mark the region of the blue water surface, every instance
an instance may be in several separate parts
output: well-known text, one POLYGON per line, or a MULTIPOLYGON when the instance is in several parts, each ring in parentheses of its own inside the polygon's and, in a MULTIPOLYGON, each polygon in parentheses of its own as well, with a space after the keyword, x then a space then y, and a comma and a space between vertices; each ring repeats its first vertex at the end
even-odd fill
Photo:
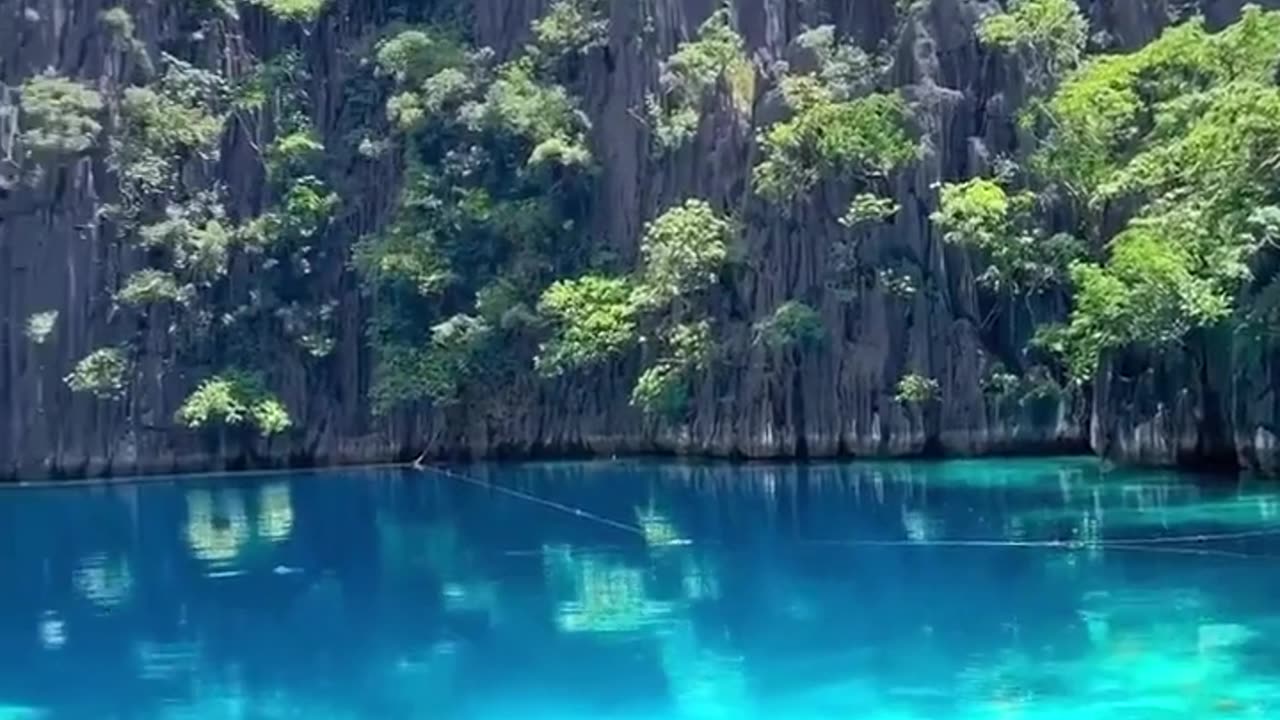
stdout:
POLYGON ((142 483, 0 490, 0 718, 371 719, 561 720, 842 719, 876 720, 1280 718, 1280 494, 1265 482, 1133 471, 1104 472, 1092 459, 729 465, 631 461, 451 466, 458 476, 396 469, 183 478, 142 483))

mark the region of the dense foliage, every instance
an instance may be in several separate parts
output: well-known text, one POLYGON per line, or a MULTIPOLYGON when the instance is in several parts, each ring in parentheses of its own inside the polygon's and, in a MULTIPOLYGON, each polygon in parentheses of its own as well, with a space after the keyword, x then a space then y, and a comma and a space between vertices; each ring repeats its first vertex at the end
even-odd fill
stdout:
POLYGON ((234 425, 251 424, 265 437, 283 432, 292 424, 287 411, 278 399, 265 390, 259 377, 239 371, 232 371, 206 379, 184 402, 175 416, 180 422, 190 428, 203 428, 212 425, 234 425))
POLYGON ((1075 0, 1012 0, 1008 11, 990 15, 978 26, 978 35, 984 44, 1018 57, 1027 75, 1029 84, 1034 91, 1044 91, 1079 63, 1087 41, 1088 23, 1081 14, 1075 0))
POLYGON ((328 0, 249 0, 254 4, 262 6, 273 15, 281 19, 298 22, 314 22, 325 10, 328 0))
POLYGON ((714 339, 701 295, 713 284, 727 261, 731 225, 702 200, 690 200, 669 210, 647 225, 641 248, 642 265, 632 278, 606 278, 591 276, 556 283, 544 293, 539 308, 557 330, 551 341, 543 345, 537 361, 539 367, 552 373, 591 366, 615 356, 649 336, 659 357, 641 373, 632 393, 632 403, 647 412, 674 419, 683 413, 693 375, 707 367, 713 355, 714 339))
POLYGON ((1102 353, 1130 346, 1163 347, 1180 340, 1190 330, 1216 324, 1229 318, 1251 283, 1250 260, 1269 245, 1269 237, 1255 219, 1279 202, 1280 127, 1273 121, 1280 107, 1276 75, 1280 60, 1280 14, 1248 8, 1240 22, 1219 33, 1210 34, 1198 20, 1177 26, 1136 53, 1089 58, 1044 104, 1028 115, 1027 122, 1044 133, 1032 165, 1051 190, 1067 198, 1084 220, 1080 229, 1101 252, 1070 266, 1077 301, 1068 326, 1049 335, 1048 342, 1064 352, 1076 377, 1090 377, 1102 353), (1122 207, 1124 222, 1114 234, 1104 234, 1122 207))
POLYGON ((896 386, 895 400, 905 405, 921 405, 936 400, 940 394, 940 383, 935 379, 915 373, 910 373, 901 377, 896 386))
POLYGON ((71 155, 84 152, 94 145, 102 128, 99 116, 104 104, 99 93, 81 83, 54 75, 46 74, 29 78, 20 89, 23 129, 21 142, 32 154, 71 155))
POLYGON ((576 279, 557 281, 545 291, 538 305, 539 313, 550 319, 556 327, 556 333, 541 349, 537 362, 542 371, 554 374, 569 368, 580 368, 600 363, 618 355, 636 341, 638 306, 635 300, 635 290, 629 279, 594 276, 584 276, 576 279))
POLYGON ((1028 190, 1011 193, 994 180, 976 178, 965 182, 945 185, 941 188, 938 212, 933 213, 932 220, 944 233, 945 241, 972 248, 982 253, 988 263, 986 270, 977 278, 979 282, 997 291, 1031 294, 1066 280, 1069 266, 1083 251, 1080 242, 1066 233, 1047 234, 1035 214, 1036 195, 1028 190))
MULTIPOLYGON (((357 382, 377 414, 495 402, 500 390, 539 388, 627 371, 631 402, 656 422, 682 422, 713 370, 741 350, 773 370, 828 341, 833 307, 872 299, 907 317, 940 293, 935 259, 965 250, 977 264, 982 333, 1000 313, 1024 313, 1043 328, 1028 351, 987 372, 983 390, 993 397, 1048 397, 1069 379, 1086 382, 1110 353, 1175 345, 1200 328, 1274 324, 1280 315, 1274 246, 1280 235, 1280 13, 1247 8, 1240 21, 1216 33, 1190 19, 1134 52, 1103 54, 1075 0, 1011 0, 979 17, 973 30, 995 75, 1025 77, 1004 100, 1019 105, 1013 158, 973 153, 975 170, 926 188, 913 177, 918 159, 937 159, 930 104, 947 99, 939 88, 901 88, 897 57, 825 24, 801 30, 783 56, 749 48, 732 4, 713 11, 694 31, 619 39, 602 0, 553 0, 520 36, 526 45, 496 50, 478 46, 467 14, 392 5, 387 22, 344 51, 330 87, 305 39, 333 30, 340 6, 323 0, 201 0, 197 24, 149 45, 137 39, 155 18, 110 6, 94 17, 119 73, 93 81, 41 72, 17 88, 22 181, 56 186, 73 168, 94 169, 101 191, 93 219, 102 236, 119 240, 121 277, 102 295, 109 327, 64 379, 71 390, 127 403, 134 369, 157 336, 169 342, 174 367, 195 368, 177 424, 254 427, 264 436, 288 432, 293 424, 281 398, 280 356, 323 378, 333 354, 368 359, 372 375, 357 382), (598 223, 615 188, 601 189, 600 170, 615 158, 586 114, 604 103, 584 70, 597 64, 616 72, 623 40, 669 55, 635 86, 644 107, 625 108, 657 151, 638 172, 680 180, 647 187, 626 223, 598 223), (827 288, 799 278, 771 309, 750 308, 756 259, 735 257, 744 223, 797 220, 832 224, 827 288), (707 188, 689 146, 713 115, 758 133, 716 160, 751 164, 749 182, 687 198, 672 188, 707 188), (235 63, 209 51, 239 19, 287 28, 259 59, 238 48, 235 63), (878 242, 918 218, 928 207, 935 235, 950 247, 878 242), (364 297, 349 313, 325 293, 358 284, 364 297)), ((912 372, 880 390, 906 404, 927 404, 943 391, 937 380, 912 372)), ((58 313, 32 313, 22 330, 34 346, 53 338, 58 313)), ((925 5, 897 3, 904 22, 925 5)), ((791 241, 779 232, 761 243, 791 241)))
POLYGON ((798 301, 786 301, 777 308, 771 316, 756 324, 755 328, 758 341, 771 349, 810 348, 822 342, 825 336, 825 331, 820 314, 811 307, 798 301))
POLYGON ((543 62, 557 63, 569 56, 584 54, 607 43, 608 22, 601 13, 600 0, 556 0, 548 8, 545 14, 533 23, 532 32, 534 37, 533 52, 543 62))
POLYGON ((792 119, 774 125, 762 133, 761 143, 764 159, 755 170, 756 189, 765 197, 779 201, 808 193, 820 180, 841 179, 860 181, 881 177, 916 158, 916 148, 906 133, 906 105, 898 94, 877 93, 847 101, 837 101, 826 89, 811 85, 796 85, 788 98, 794 111, 792 119))
POLYGON ((128 383, 131 363, 124 350, 113 346, 98 349, 81 359, 66 378, 67 385, 74 391, 89 393, 100 399, 119 399, 125 391, 128 383))
POLYGON ((661 149, 674 149, 691 139, 697 130, 702 117, 703 105, 714 90, 722 84, 737 111, 749 116, 756 91, 756 75, 754 67, 746 56, 744 41, 732 26, 732 17, 729 8, 721 8, 701 25, 695 39, 681 44, 677 51, 663 63, 660 81, 661 92, 648 97, 648 112, 656 141, 661 149))
POLYGON ((48 310, 34 313, 28 317, 24 329, 24 334, 33 344, 42 345, 47 342, 56 326, 60 311, 54 310, 48 310))
MULTIPOLYGON (((390 225, 357 245, 354 260, 376 308, 369 331, 377 362, 373 392, 379 412, 425 397, 442 403, 456 400, 482 364, 514 376, 530 372, 540 339, 539 298, 554 281, 586 266, 586 238, 576 224, 595 162, 585 140, 590 127, 574 96, 555 80, 552 58, 571 46, 584 51, 604 29, 597 23, 580 34, 563 24, 574 17, 594 17, 590 3, 556 3, 535 28, 535 43, 507 62, 497 64, 490 53, 470 50, 449 33, 437 28, 409 29, 383 40, 374 52, 379 73, 393 81, 396 90, 387 103, 387 116, 397 129, 405 167, 403 188, 390 225)), ((581 320, 593 313, 574 307, 575 299, 598 298, 598 287, 561 285, 542 308, 549 317, 560 313, 581 320)), ((552 350, 542 365, 545 371, 589 355, 572 336, 562 358, 552 350)))

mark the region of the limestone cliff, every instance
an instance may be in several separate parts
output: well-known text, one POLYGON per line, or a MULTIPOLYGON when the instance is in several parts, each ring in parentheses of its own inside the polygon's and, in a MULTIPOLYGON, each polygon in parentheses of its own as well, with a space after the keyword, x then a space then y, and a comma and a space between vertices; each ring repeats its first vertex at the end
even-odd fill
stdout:
MULTIPOLYGON (((831 183, 789 209, 768 205, 748 191, 757 130, 780 114, 777 90, 762 84, 747 122, 724 101, 704 115, 695 139, 673 154, 653 154, 642 109, 664 59, 717 7, 715 0, 610 0, 608 45, 584 57, 579 90, 592 125, 590 144, 601 166, 589 212, 591 230, 621 256, 634 259, 644 223, 665 207, 694 195, 735 210, 743 229, 736 241, 743 265, 715 301, 727 351, 699 380, 687 422, 648 421, 627 402, 639 357, 570 379, 526 381, 514 387, 469 387, 462 403, 373 416, 367 398, 372 364, 362 323, 369 310, 348 262, 352 243, 384 224, 397 176, 393 163, 351 163, 347 179, 359 198, 326 235, 308 293, 336 302, 334 351, 320 362, 300 356, 271 334, 256 338, 275 388, 294 416, 294 430, 270 440, 234 441, 178 428, 173 413, 203 372, 176 355, 163 317, 129 329, 113 321, 112 294, 143 260, 99 219, 98 207, 114 196, 101 153, 89 153, 29 183, 2 156, 12 151, 18 116, 10 96, 23 79, 48 67, 106 90, 123 83, 133 70, 101 30, 102 0, 0 0, 0 334, 0 476, 111 474, 236 466, 376 462, 430 455, 524 455, 546 453, 680 452, 742 457, 1057 452, 1093 447, 1115 457, 1156 462, 1235 459, 1246 465, 1274 465, 1273 419, 1277 413, 1269 355, 1226 354, 1212 340, 1194 341, 1177 357, 1113 360, 1090 398, 1065 390, 1030 402, 1008 401, 983 388, 993 366, 1028 370, 1024 347, 1036 324, 1065 316, 1065 298, 1047 298, 1036 307, 1008 307, 993 321, 992 302, 977 289, 974 257, 944 243, 929 221, 940 181, 974 175, 999 155, 1022 151, 1013 115, 1024 93, 1021 68, 982 49, 973 28, 996 3, 950 0, 909 3, 892 0, 734 0, 732 14, 758 68, 797 58, 793 39, 806 28, 828 21, 867 48, 884 47, 896 83, 913 104, 924 151, 918 164, 893 178, 897 217, 864 241, 863 252, 908 274, 918 290, 904 298, 875 285, 851 298, 829 289, 831 254, 851 190, 831 183), (124 334, 140 334, 146 350, 123 403, 71 393, 63 381, 77 359, 124 334), (812 351, 776 352, 752 341, 752 325, 794 297, 820 310, 828 341, 812 351), (940 382, 939 401, 919 408, 894 401, 894 384, 908 370, 926 374, 940 382), (45 343, 32 343, 24 330, 28 317, 57 309, 58 321, 45 343)), ((342 90, 358 70, 355 50, 394 20, 413 20, 414 4, 379 0, 333 0, 320 21, 307 31, 279 22, 255 6, 243 6, 234 25, 191 38, 190 3, 129 3, 139 39, 152 48, 183 37, 192 56, 231 66, 247 48, 264 55, 284 43, 298 43, 311 74, 310 110, 327 144, 340 144, 354 122, 380 123, 381 106, 349 107, 342 90)), ((1138 47, 1188 8, 1163 0, 1097 0, 1086 4, 1093 31, 1113 47, 1138 47)), ((468 18, 476 41, 502 55, 521 45, 545 0, 452 0, 468 18)), ((244 160, 248 134, 231 130, 223 138, 218 172, 236 205, 247 212, 263 204, 263 171, 244 160)), ((1206 0, 1202 9, 1212 24, 1228 22, 1241 10, 1238 0, 1206 0)), ((233 287, 249 293, 253 273, 233 266, 233 287)))

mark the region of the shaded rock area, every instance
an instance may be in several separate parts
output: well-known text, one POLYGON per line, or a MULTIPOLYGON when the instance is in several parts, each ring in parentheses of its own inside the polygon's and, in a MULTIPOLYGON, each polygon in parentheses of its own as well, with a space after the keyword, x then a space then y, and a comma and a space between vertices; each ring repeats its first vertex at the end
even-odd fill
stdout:
MULTIPOLYGON (((1014 117, 1023 93, 1020 69, 980 48, 973 26, 995 3, 966 0, 930 0, 900 26, 894 0, 734 0, 735 19, 759 68, 787 58, 794 36, 823 21, 893 58, 893 78, 914 106, 924 149, 920 162, 892 180, 899 213, 865 240, 865 252, 909 276, 917 291, 903 298, 874 285, 851 295, 831 291, 831 257, 853 189, 825 183, 808 202, 771 206, 748 191, 757 131, 780 115, 777 91, 762 83, 749 119, 724 98, 708 104, 696 139, 672 155, 655 155, 643 117, 644 98, 656 85, 660 62, 718 6, 717 0, 610 0, 610 43, 586 57, 580 93, 592 122, 592 148, 601 165, 589 222, 594 234, 623 258, 634 258, 645 221, 685 197, 702 196, 740 219, 738 280, 715 300, 727 350, 699 382, 686 423, 648 421, 627 402, 640 358, 631 358, 599 372, 502 388, 473 387, 458 405, 373 417, 367 400, 372 365, 362 325, 368 309, 349 264, 350 245, 385 222, 398 174, 391 163, 352 165, 346 213, 326 239, 312 294, 337 301, 337 348, 323 361, 303 361, 278 338, 258 337, 278 393, 294 416, 295 430, 270 441, 232 433, 214 438, 177 427, 173 412, 207 368, 188 366, 174 354, 163 317, 133 329, 147 350, 124 403, 71 394, 62 379, 89 350, 126 339, 110 325, 112 294, 142 261, 96 214, 114 191, 100 153, 51 169, 35 186, 12 177, 13 108, 8 89, 47 67, 107 89, 122 83, 129 68, 110 50, 98 24, 101 0, 0 0, 0 307, 0 476, 102 475, 217 468, 395 461, 418 457, 667 452, 739 457, 960 455, 1095 450, 1117 459, 1164 464, 1206 462, 1275 467, 1276 356, 1233 338, 1192 338, 1184 349, 1161 357, 1113 359, 1090 395, 1071 390, 1029 401, 996 397, 983 387, 994 366, 1026 371, 1025 346, 1037 324, 1065 317, 1066 298, 1042 297, 1035 307, 997 307, 975 285, 976 258, 944 243, 929 221, 939 182, 980 173, 995 156, 1023 153, 1014 117), (828 339, 816 350, 776 352, 752 341, 752 326, 788 299, 801 299, 820 311, 828 339), (940 399, 917 408, 894 401, 895 383, 908 371, 937 379, 940 399), (57 309, 59 322, 45 344, 33 344, 23 332, 28 316, 57 309)), ((404 12, 391 0, 334 0, 320 24, 300 39, 313 77, 313 113, 328 144, 340 143, 345 129, 369 120, 341 100, 355 61, 351 52, 404 12)), ((1097 0, 1085 4, 1096 40, 1117 48, 1137 47, 1196 6, 1174 0, 1097 0)), ((456 0, 470 18, 476 41, 503 56, 520 46, 547 0, 456 0)), ((243 6, 237 28, 197 41, 197 52, 229 64, 246 48, 262 55, 303 31, 277 23, 258 7, 243 6)), ((238 210, 250 213, 265 201, 262 169, 245 163, 247 135, 232 127, 224 138, 220 173, 238 210)), ((131 4, 139 38, 151 46, 185 32, 184 2, 131 4)), ((1239 1, 1207 0, 1201 9, 1217 25, 1239 14, 1239 1)), ((245 268, 231 268, 234 292, 250 292, 254 277, 245 268)))

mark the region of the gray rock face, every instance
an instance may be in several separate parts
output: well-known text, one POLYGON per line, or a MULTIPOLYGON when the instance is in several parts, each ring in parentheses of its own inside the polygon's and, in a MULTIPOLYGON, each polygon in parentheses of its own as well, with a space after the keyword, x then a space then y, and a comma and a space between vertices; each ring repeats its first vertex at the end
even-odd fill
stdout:
MULTIPOLYGON (((1023 92, 1020 70, 980 48, 972 27, 995 4, 968 0, 932 0, 899 30, 892 0, 735 0, 737 22, 761 68, 787 57, 789 42, 808 25, 831 22, 869 48, 884 45, 894 60, 894 78, 916 107, 925 151, 916 167, 894 179, 898 216, 863 241, 864 254, 909 275, 918 291, 902 298, 870 285, 851 298, 830 289, 832 247, 849 232, 839 224, 853 189, 823 184, 809 201, 779 209, 748 192, 757 129, 778 117, 777 94, 762 86, 749 119, 722 98, 710 103, 695 141, 662 158, 653 153, 642 110, 662 60, 715 9, 716 0, 611 0, 609 47, 588 57, 580 90, 593 125, 593 147, 601 166, 590 222, 594 234, 624 257, 634 257, 645 221, 686 196, 704 197, 741 218, 743 268, 715 302, 726 351, 701 380, 686 424, 648 422, 627 403, 640 357, 588 375, 509 388, 473 388, 464 402, 447 409, 424 407, 387 418, 372 418, 366 398, 371 368, 361 323, 368 309, 346 260, 352 242, 385 221, 397 174, 393 166, 353 169, 352 186, 372 189, 326 241, 325 259, 313 274, 314 295, 338 301, 337 350, 323 361, 303 361, 279 338, 258 338, 272 368, 270 380, 294 416, 298 430, 282 440, 212 439, 176 428, 172 413, 207 368, 186 366, 176 355, 162 316, 129 331, 148 348, 125 403, 72 394, 61 379, 93 348, 128 339, 111 323, 112 294, 143 259, 104 228, 94 210, 114 192, 101 154, 91 154, 54 169, 34 185, 13 178, 11 94, 0 94, 0 405, 0 476, 94 475, 264 465, 379 462, 429 455, 524 455, 546 453, 674 452, 746 457, 1075 451, 1088 446, 1122 459, 1166 463, 1227 457, 1247 465, 1274 466, 1276 404, 1271 357, 1192 343, 1184 355, 1139 361, 1131 372, 1117 359, 1089 398, 1073 393, 1025 404, 984 394, 983 381, 997 361, 1014 370, 1028 367, 1021 350, 1037 323, 1064 317, 1064 298, 1044 298, 1036 307, 993 307, 975 286, 975 259, 944 243, 927 220, 936 203, 936 183, 980 172, 992 157, 1020 152, 1013 116, 1023 92), (829 336, 819 350, 776 353, 752 341, 752 325, 793 297, 819 309, 829 336), (941 399, 920 409, 894 402, 894 385, 908 371, 938 379, 941 399), (28 316, 57 309, 58 322, 45 344, 33 344, 23 332, 28 316)), ((111 90, 128 72, 98 29, 102 0, 0 0, 0 81, 8 88, 46 67, 111 90)), ((303 38, 319 123, 331 143, 354 120, 340 101, 353 46, 395 15, 389 0, 336 0, 321 25, 303 38)), ((1119 48, 1140 45, 1157 34, 1172 12, 1165 0, 1097 0, 1085 4, 1094 27, 1119 48)), ((467 6, 479 41, 503 55, 520 46, 547 0, 453 0, 467 6)), ((200 51, 231 61, 242 46, 264 51, 300 33, 250 9, 221 36, 201 40, 200 51)), ((264 189, 238 134, 230 133, 217 170, 242 210, 261 205, 264 189)), ((140 39, 153 44, 184 27, 182 2, 132 5, 140 39)), ((1215 0, 1204 8, 1215 23, 1230 21, 1241 3, 1215 0)), ((245 293, 253 278, 244 268, 233 268, 233 286, 245 293)))

